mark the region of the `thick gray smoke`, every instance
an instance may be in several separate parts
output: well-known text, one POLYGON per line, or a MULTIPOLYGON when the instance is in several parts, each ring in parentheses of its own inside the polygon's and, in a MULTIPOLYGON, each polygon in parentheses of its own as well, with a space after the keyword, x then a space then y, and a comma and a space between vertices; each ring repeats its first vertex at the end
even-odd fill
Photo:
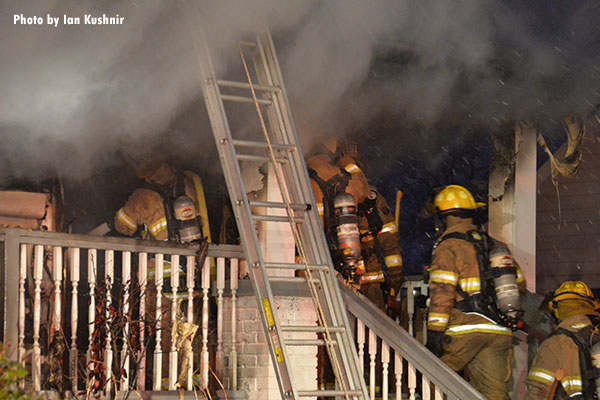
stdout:
POLYGON ((194 122, 207 120, 202 116, 197 56, 194 45, 201 24, 222 59, 215 60, 218 68, 226 68, 232 55, 221 49, 220 45, 267 20, 275 36, 285 81, 300 135, 314 137, 327 132, 344 132, 382 113, 398 113, 411 122, 433 127, 449 115, 481 122, 527 117, 542 110, 558 112, 597 104, 598 51, 580 52, 591 44, 596 45, 598 8, 590 2, 574 2, 565 12, 546 16, 566 34, 560 37, 537 31, 530 14, 520 2, 448 2, 333 0, 144 1, 10 0, 0 2, 0 129, 3 145, 0 180, 9 177, 34 177, 54 166, 65 176, 84 179, 103 166, 116 162, 111 156, 118 150, 132 153, 152 144, 157 135, 186 128, 173 138, 204 134, 202 141, 213 141, 211 136, 194 122), (83 25, 84 14, 124 17, 122 25, 83 25), (42 17, 44 25, 21 25, 13 16, 42 17), (82 18, 82 25, 63 26, 63 15, 82 18), (47 14, 61 18, 58 28, 46 24, 47 14), (181 123, 182 114, 191 121, 181 123))

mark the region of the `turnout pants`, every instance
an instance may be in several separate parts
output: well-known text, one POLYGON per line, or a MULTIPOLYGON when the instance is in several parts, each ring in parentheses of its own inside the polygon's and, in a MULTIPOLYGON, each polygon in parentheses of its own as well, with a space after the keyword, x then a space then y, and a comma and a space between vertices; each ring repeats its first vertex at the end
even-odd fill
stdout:
POLYGON ((470 384, 489 400, 509 400, 508 389, 507 385, 512 375, 511 365, 513 357, 512 335, 488 333, 465 333, 458 335, 444 335, 444 347, 445 353, 440 359, 456 372, 465 371, 470 384))

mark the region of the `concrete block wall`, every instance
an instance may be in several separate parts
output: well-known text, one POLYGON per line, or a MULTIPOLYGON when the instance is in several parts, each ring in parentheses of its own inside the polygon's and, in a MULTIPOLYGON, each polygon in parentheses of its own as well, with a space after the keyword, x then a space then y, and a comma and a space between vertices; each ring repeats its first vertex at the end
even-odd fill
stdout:
MULTIPOLYGON (((238 380, 237 389, 247 391, 248 400, 268 400, 281 399, 279 389, 254 295, 237 297, 237 326, 236 343, 238 364, 237 369, 238 380)), ((288 354, 292 362, 291 368, 294 380, 298 389, 309 390, 317 389, 317 351, 316 346, 288 347, 288 354)), ((303 297, 275 297, 275 308, 278 313, 280 324, 285 325, 315 325, 316 315, 311 298, 303 297)), ((230 360, 231 348, 231 297, 226 297, 224 301, 224 311, 225 319, 223 329, 223 342, 225 357, 225 376, 223 380, 226 389, 232 389, 230 360)), ((294 334, 293 338, 315 338, 316 334, 294 334)))

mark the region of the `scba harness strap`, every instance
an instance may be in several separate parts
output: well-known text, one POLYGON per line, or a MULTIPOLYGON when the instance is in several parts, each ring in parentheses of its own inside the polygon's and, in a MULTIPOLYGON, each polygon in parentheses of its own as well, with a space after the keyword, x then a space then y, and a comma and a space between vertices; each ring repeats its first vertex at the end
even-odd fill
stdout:
MULTIPOLYGON (((183 172, 177 172, 175 187, 169 187, 157 185, 151 182, 146 182, 145 187, 158 193, 161 197, 163 201, 163 205, 167 224, 168 239, 172 241, 179 239, 179 232, 177 226, 177 221, 175 217, 174 204, 176 199, 181 196, 187 196, 185 186, 185 182, 186 178, 183 172)), ((198 225, 201 226, 201 222, 198 216, 196 218, 198 225)))
POLYGON ((457 232, 449 233, 441 237, 436 244, 435 247, 445 240, 450 239, 458 239, 466 241, 473 244, 475 249, 481 284, 480 292, 474 293, 470 295, 463 290, 460 285, 457 285, 457 290, 463 299, 455 303, 456 308, 466 313, 471 312, 481 314, 497 323, 508 326, 507 318, 502 314, 497 305, 495 288, 493 280, 501 275, 510 274, 516 274, 516 267, 497 268, 491 269, 489 266, 489 254, 493 247, 493 241, 487 233, 474 230, 470 230, 465 233, 457 232))
POLYGON ((575 399, 598 400, 596 388, 596 380, 600 375, 600 369, 594 367, 591 352, 591 347, 600 341, 600 335, 597 334, 595 326, 588 325, 575 332, 562 328, 556 329, 549 337, 560 335, 564 335, 570 338, 578 347, 580 371, 582 382, 582 396, 570 397, 575 399))

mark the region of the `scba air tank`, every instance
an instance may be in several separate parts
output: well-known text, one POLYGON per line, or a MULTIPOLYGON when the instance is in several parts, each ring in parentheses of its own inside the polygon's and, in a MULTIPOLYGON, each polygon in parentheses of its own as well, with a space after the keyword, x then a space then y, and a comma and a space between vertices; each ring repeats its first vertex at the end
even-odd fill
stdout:
POLYGON ((195 205, 193 201, 187 196, 183 195, 178 197, 173 204, 174 214, 176 221, 177 219, 179 237, 180 241, 186 243, 191 242, 202 238, 195 205))
POLYGON ((351 194, 345 193, 339 193, 334 200, 334 207, 336 219, 336 227, 338 243, 338 248, 346 265, 349 266, 354 266, 359 259, 361 254, 360 235, 358 224, 357 206, 354 198, 351 194))
POLYGON ((516 269, 513 264, 513 260, 510 252, 506 247, 502 246, 491 250, 489 255, 490 261, 490 266, 494 282, 496 297, 496 303, 500 311, 510 319, 514 320, 518 319, 521 312, 520 307, 520 296, 516 280, 516 269))

